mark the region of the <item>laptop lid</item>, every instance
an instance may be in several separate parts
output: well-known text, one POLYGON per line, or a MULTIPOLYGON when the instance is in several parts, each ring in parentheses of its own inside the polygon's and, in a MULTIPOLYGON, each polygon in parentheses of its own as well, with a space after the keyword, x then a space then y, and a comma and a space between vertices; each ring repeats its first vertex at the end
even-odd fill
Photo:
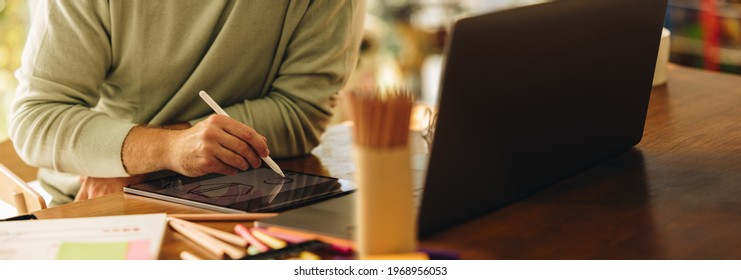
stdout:
POLYGON ((440 97, 438 118, 418 222, 420 235, 428 234, 491 211, 533 193, 628 149, 641 140, 667 0, 561 0, 490 13, 462 19, 455 23, 448 41, 440 97))
MULTIPOLYGON (((441 87, 439 115, 418 218, 420 235, 426 235, 504 206, 626 150, 639 142, 642 135, 666 3, 666 0, 562 0, 465 18, 455 23, 446 48, 446 60, 441 87)), ((352 238, 355 193, 282 213, 276 217, 255 222, 260 227, 277 226, 343 238, 352 238)))

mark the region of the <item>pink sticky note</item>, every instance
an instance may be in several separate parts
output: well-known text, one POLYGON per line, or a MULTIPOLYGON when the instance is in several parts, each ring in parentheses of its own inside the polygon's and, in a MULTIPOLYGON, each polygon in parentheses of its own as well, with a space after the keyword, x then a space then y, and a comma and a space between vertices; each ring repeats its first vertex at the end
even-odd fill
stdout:
POLYGON ((147 260, 152 259, 150 252, 150 240, 135 240, 129 242, 127 251, 126 260, 147 260))

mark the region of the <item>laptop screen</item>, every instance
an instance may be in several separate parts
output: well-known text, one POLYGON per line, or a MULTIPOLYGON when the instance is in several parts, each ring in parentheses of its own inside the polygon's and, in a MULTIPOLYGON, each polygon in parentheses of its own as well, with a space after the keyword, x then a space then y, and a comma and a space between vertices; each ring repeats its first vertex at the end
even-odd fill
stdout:
POLYGON ((453 27, 447 43, 436 128, 419 219, 420 234, 430 233, 502 207, 629 149, 641 140, 667 0, 564 0, 543 3, 461 19, 453 27))

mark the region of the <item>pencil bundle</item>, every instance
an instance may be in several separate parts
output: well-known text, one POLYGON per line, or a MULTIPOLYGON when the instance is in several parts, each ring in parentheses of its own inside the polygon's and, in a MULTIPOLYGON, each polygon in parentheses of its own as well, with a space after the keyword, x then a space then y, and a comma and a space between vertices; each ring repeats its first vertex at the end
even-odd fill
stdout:
POLYGON ((380 148, 406 146, 408 142, 410 120, 413 102, 413 96, 409 90, 394 88, 378 89, 368 89, 352 92, 349 96, 349 100, 352 107, 352 118, 354 122, 354 144, 365 147, 380 148))
POLYGON ((410 155, 408 143, 410 118, 413 101, 412 94, 406 89, 375 89, 354 92, 349 95, 354 125, 354 143, 353 156, 356 167, 354 177, 357 190, 355 215, 357 223, 355 234, 356 245, 359 257, 364 258, 376 255, 409 253, 416 251, 416 224, 414 215, 410 155))
MULTIPOLYGON (((249 228, 237 223, 234 228, 235 234, 219 230, 171 216, 168 219, 169 225, 176 231, 209 252, 208 259, 223 259, 227 257, 231 259, 292 259, 317 260, 321 257, 311 251, 328 251, 338 254, 348 255, 352 252, 351 248, 333 244, 318 240, 313 240, 314 236, 298 236, 293 233, 270 229, 266 229, 254 227, 249 228)), ((186 260, 196 260, 203 259, 188 251, 181 251, 180 258, 186 260)), ((204 218, 196 213, 188 217, 204 218)), ((233 214, 214 214, 218 215, 235 215, 233 214)))

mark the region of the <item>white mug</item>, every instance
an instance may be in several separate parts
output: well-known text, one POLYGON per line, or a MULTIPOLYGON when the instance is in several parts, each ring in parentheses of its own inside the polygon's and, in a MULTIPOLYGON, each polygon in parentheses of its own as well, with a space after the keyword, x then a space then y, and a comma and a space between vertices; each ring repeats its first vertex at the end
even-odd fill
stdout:
POLYGON ((658 52, 654 75, 653 80, 653 86, 661 85, 667 82, 667 69, 669 60, 670 44, 670 37, 671 33, 669 29, 663 27, 660 44, 658 52))

